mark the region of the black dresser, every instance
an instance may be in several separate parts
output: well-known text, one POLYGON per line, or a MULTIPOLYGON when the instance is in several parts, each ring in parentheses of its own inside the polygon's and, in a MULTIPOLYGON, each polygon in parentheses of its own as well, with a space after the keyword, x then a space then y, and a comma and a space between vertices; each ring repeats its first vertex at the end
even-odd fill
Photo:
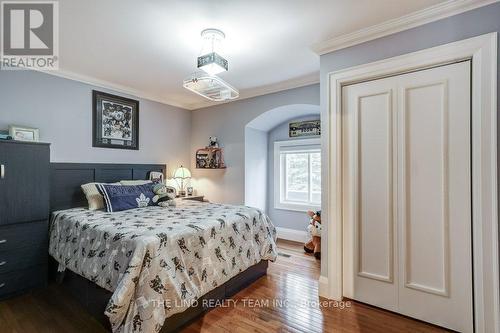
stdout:
POLYGON ((43 143, 30 143, 14 141, 0 141, 0 299, 4 299, 24 292, 31 289, 45 286, 47 282, 48 238, 50 157, 50 145, 43 143))

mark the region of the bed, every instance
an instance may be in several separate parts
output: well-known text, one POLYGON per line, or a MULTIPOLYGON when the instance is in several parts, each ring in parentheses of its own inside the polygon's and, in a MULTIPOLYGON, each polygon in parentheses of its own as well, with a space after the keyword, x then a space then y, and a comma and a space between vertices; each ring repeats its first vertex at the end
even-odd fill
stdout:
POLYGON ((109 182, 126 179, 146 179, 149 172, 154 171, 165 173, 166 165, 131 165, 53 164, 51 178, 53 191, 51 195, 52 211, 49 252, 56 263, 59 278, 64 286, 98 319, 116 332, 173 332, 215 304, 205 300, 220 300, 231 296, 266 273, 268 260, 276 260, 276 230, 267 216, 257 209, 249 207, 199 202, 188 200, 178 201, 176 207, 146 207, 120 212, 90 211, 84 207, 85 200, 78 191, 81 184, 92 181, 109 182))

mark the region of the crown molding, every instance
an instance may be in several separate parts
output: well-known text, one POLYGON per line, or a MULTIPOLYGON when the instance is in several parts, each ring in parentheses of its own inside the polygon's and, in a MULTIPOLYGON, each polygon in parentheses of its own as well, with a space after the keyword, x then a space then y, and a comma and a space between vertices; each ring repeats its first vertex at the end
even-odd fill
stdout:
POLYGON ((168 100, 161 96, 153 94, 126 86, 99 79, 89 76, 65 70, 52 70, 48 71, 36 69, 31 69, 34 71, 40 72, 51 75, 95 86, 101 88, 111 90, 115 92, 126 94, 131 96, 148 100, 184 109, 187 109, 186 105, 168 100))
POLYGON ((393 19, 347 34, 330 39, 326 41, 315 44, 310 48, 319 55, 321 55, 376 39, 442 19, 497 2, 500 0, 448 0, 430 7, 393 19))
POLYGON ((191 110, 195 110, 207 107, 218 105, 225 104, 255 97, 269 94, 287 90, 317 84, 320 82, 320 77, 319 71, 307 75, 292 79, 276 83, 271 84, 248 89, 244 89, 240 91, 240 98, 223 102, 218 102, 202 101, 198 103, 190 104, 187 108, 191 110))
POLYGON ((35 71, 87 84, 140 98, 192 111, 197 109, 233 102, 240 100, 286 90, 314 84, 319 83, 319 72, 312 73, 301 77, 276 83, 248 89, 242 90, 238 99, 218 103, 209 101, 202 101, 194 103, 177 103, 158 95, 152 94, 141 90, 99 79, 89 76, 64 70, 45 71, 43 70, 31 69, 35 71))

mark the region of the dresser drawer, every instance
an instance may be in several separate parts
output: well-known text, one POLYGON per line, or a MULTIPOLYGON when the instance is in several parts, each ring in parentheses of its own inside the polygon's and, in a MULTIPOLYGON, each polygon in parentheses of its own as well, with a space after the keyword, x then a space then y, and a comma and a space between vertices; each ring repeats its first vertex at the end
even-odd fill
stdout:
POLYGON ((0 274, 11 271, 24 269, 36 265, 46 264, 48 256, 47 225, 45 220, 40 222, 12 225, 4 227, 0 227, 0 274))
POLYGON ((21 292, 38 287, 42 287, 46 285, 47 267, 48 266, 42 265, 40 266, 36 266, 29 269, 22 270, 10 272, 8 273, 0 274, 0 299, 2 299, 21 292))
POLYGON ((15 251, 21 248, 30 248, 39 249, 43 244, 48 252, 48 222, 46 221, 41 221, 29 223, 16 224, 0 227, 0 253, 15 251))
POLYGON ((46 265, 48 257, 47 249, 41 249, 37 250, 32 248, 23 247, 15 251, 0 252, 0 274, 17 270, 21 270, 32 266, 39 265, 46 265))

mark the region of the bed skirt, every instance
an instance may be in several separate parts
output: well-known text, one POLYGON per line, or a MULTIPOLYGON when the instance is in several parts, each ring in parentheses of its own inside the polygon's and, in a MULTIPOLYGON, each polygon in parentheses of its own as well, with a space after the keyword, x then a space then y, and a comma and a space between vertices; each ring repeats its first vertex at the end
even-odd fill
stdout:
MULTIPOLYGON (((254 282, 261 277, 267 274, 268 260, 264 260, 259 263, 250 267, 232 278, 225 283, 199 298, 197 306, 193 306, 185 311, 174 315, 166 319, 166 320, 160 333, 167 333, 176 332, 202 314, 212 309, 211 307, 207 307, 206 304, 213 304, 231 297, 254 282), (210 302, 204 302, 204 300, 210 300, 210 302)), ((59 284, 69 293, 97 320, 107 329, 111 332, 111 326, 107 317, 104 313, 107 304, 112 295, 111 292, 98 286, 90 281, 67 269, 64 273, 57 272, 58 263, 52 258, 50 258, 50 266, 51 274, 59 284)))

